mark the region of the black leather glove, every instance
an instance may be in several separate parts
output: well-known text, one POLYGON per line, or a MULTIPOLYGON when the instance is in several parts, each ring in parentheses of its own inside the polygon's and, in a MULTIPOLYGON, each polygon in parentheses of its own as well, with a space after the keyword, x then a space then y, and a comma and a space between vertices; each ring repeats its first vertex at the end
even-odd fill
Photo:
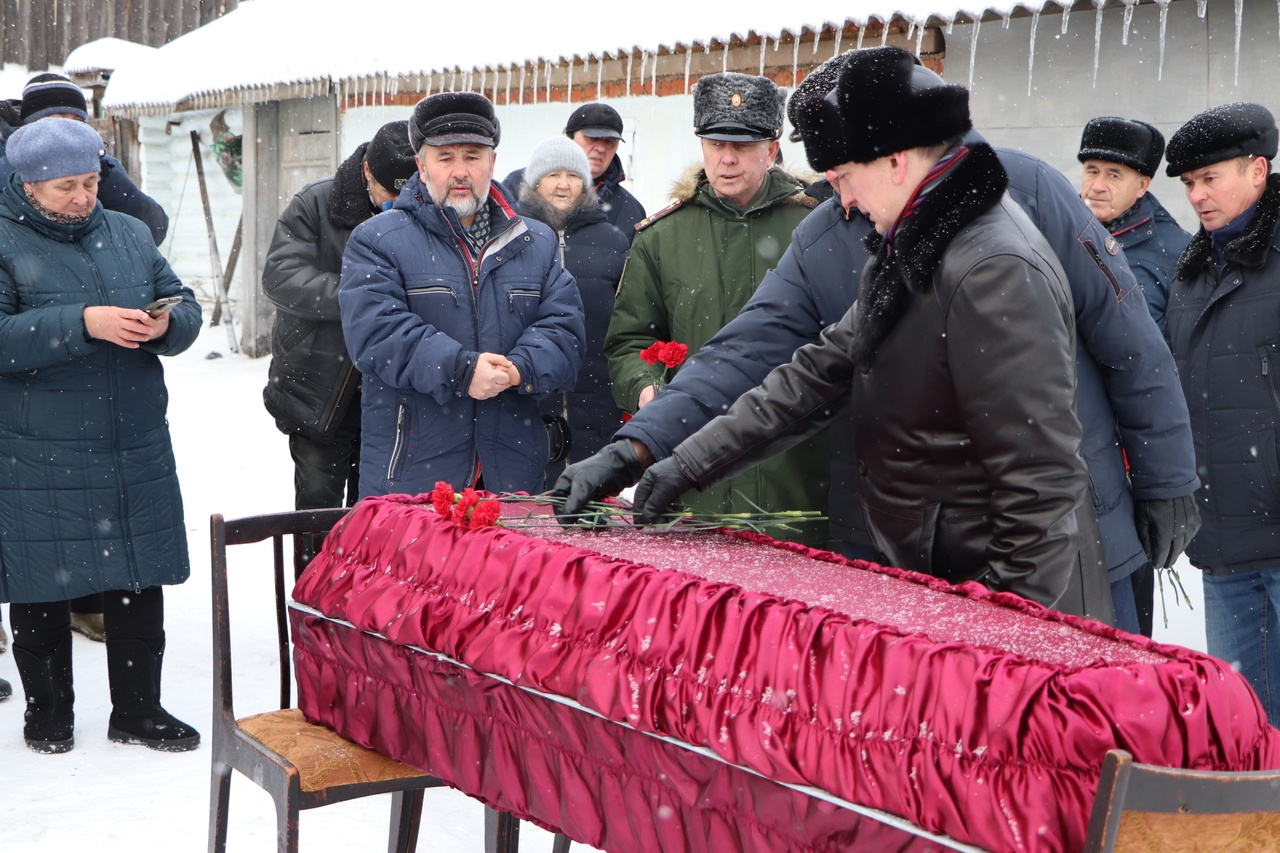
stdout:
POLYGON ((1199 529, 1201 524, 1198 506, 1193 495, 1166 499, 1140 500, 1135 502, 1135 524, 1138 538, 1152 565, 1159 569, 1171 566, 1183 551, 1199 529))
POLYGON ((563 525, 578 526, 585 505, 591 501, 614 495, 637 481, 645 469, 644 463, 638 458, 630 440, 623 439, 611 443, 589 458, 566 467, 553 486, 552 494, 565 498, 563 505, 557 510, 557 518, 563 525))
POLYGON ((695 487, 695 483, 679 463, 674 455, 655 464, 646 470, 637 485, 633 503, 635 521, 642 524, 654 524, 667 509, 678 502, 681 495, 695 487))

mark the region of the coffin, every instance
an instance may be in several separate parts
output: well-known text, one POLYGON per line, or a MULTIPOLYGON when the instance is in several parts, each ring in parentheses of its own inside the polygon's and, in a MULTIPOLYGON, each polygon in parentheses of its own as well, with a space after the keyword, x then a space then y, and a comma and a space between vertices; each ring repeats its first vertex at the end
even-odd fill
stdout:
MULTIPOLYGON (((335 530, 296 586, 294 622, 300 706, 307 717, 398 760, 420 767, 501 808, 607 850, 700 849, 732 850, 843 849, 872 843, 869 829, 843 806, 886 812, 923 831, 989 850, 1080 850, 1104 752, 1123 747, 1139 762, 1211 770, 1280 768, 1280 742, 1247 683, 1226 664, 1185 648, 1164 646, 971 584, 959 587, 748 533, 564 532, 522 503, 504 508, 504 525, 468 531, 437 515, 426 501, 389 495, 361 502, 335 530)), ((885 842, 876 849, 913 849, 912 842, 885 842)))

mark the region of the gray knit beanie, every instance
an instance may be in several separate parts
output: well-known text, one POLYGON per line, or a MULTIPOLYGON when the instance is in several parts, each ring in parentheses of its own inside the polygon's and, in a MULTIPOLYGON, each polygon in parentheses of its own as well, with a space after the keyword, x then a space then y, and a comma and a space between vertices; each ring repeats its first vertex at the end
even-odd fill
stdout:
POLYGON ((5 154, 23 182, 32 183, 101 171, 101 157, 105 153, 102 139, 92 127, 78 120, 56 117, 49 117, 21 127, 9 137, 5 154))
POLYGON ((531 187, 536 188, 541 179, 552 172, 563 170, 574 172, 581 176, 585 187, 592 186, 590 166, 586 155, 576 143, 563 135, 549 139, 539 144, 534 150, 525 171, 524 180, 531 187))

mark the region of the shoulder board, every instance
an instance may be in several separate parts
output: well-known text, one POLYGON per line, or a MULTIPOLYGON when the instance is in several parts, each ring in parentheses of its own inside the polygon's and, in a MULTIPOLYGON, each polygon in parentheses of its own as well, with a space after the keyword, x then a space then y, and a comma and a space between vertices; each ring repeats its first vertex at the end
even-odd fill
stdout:
POLYGON ((641 231, 663 218, 667 216, 684 205, 685 200, 681 199, 675 201, 666 207, 649 216, 635 225, 636 231, 641 231))
POLYGON ((801 190, 795 195, 793 197, 798 203, 811 209, 817 206, 820 202, 819 200, 801 190))

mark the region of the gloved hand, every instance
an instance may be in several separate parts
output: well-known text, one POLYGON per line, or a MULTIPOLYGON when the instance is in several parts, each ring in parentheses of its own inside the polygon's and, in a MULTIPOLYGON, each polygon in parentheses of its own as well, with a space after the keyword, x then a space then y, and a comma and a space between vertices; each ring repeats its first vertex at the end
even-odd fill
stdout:
POLYGON ((695 483, 680 464, 675 456, 670 456, 647 469, 637 485, 633 503, 635 521, 642 524, 654 524, 669 507, 677 503, 682 494, 695 487, 695 483))
POLYGON ((565 498, 564 504, 556 511, 557 519, 562 525, 577 526, 584 508, 590 501, 614 495, 637 481, 645 469, 645 465, 638 456, 630 440, 622 439, 609 444, 591 457, 566 467, 553 486, 552 494, 565 498))
POLYGON ((1201 522, 1198 506, 1193 494, 1167 499, 1139 500, 1135 502, 1135 524, 1138 538, 1152 565, 1157 568, 1165 568, 1171 566, 1185 549, 1200 527, 1201 522))

